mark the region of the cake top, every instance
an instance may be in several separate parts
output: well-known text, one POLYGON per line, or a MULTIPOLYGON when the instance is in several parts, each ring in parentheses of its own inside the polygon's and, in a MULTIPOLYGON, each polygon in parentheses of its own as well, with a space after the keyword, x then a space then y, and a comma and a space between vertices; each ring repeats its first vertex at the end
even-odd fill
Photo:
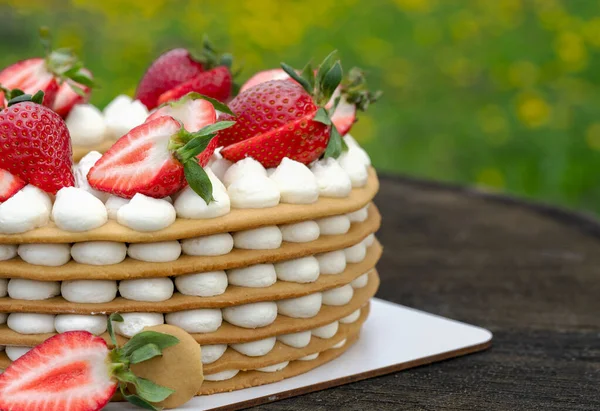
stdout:
POLYGON ((344 78, 341 64, 334 51, 315 69, 308 63, 301 71, 287 65, 255 74, 241 88, 235 98, 231 55, 220 55, 206 41, 200 54, 195 57, 186 49, 173 49, 162 54, 149 67, 139 83, 135 100, 120 95, 101 112, 87 102, 93 85, 91 72, 66 51, 47 51, 46 58, 35 58, 16 63, 0 72, 2 89, 0 119, 0 234, 19 234, 44 226, 52 219, 59 229, 71 232, 84 232, 103 226, 111 218, 136 231, 151 232, 169 227, 177 218, 200 219, 220 217, 230 212, 230 208, 268 208, 280 203, 313 204, 320 197, 348 197, 353 187, 363 187, 367 182, 370 158, 348 133, 356 119, 356 110, 365 110, 380 94, 368 92, 362 71, 354 69, 344 78), (118 139, 104 154, 92 151, 77 164, 73 164, 71 142, 97 143, 107 137, 118 139))

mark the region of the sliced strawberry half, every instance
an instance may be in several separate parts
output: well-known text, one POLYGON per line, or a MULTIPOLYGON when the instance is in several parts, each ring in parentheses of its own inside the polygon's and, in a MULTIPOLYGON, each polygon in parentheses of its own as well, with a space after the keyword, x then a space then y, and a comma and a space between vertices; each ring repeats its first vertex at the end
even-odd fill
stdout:
POLYGON ((45 58, 32 58, 26 60, 20 61, 4 69, 0 73, 0 85, 7 89, 18 89, 32 95, 41 90, 44 92, 44 99, 43 104, 49 107, 52 105, 59 88, 57 77, 47 69, 45 58))
MULTIPOLYGON (((348 133, 351 128, 356 121, 356 112, 357 110, 355 105, 348 102, 345 96, 342 96, 336 108, 331 117, 331 120, 337 129, 339 133, 343 136, 348 133)), ((339 94, 339 87, 334 96, 330 102, 326 107, 326 108, 330 109, 333 105, 333 101, 339 94)))
POLYGON ((179 339, 171 335, 150 331, 144 331, 131 338, 124 346, 119 348, 112 327, 112 321, 124 321, 120 315, 112 314, 108 321, 108 331, 115 348, 110 351, 105 340, 86 331, 71 331, 53 336, 31 350, 11 364, 0 377, 0 410, 12 411, 99 411, 104 407, 119 388, 124 399, 146 409, 159 410, 151 403, 159 403, 172 394, 173 390, 156 384, 149 380, 136 377, 130 368, 130 364, 140 363, 162 354, 164 349, 179 344, 179 339), (134 390, 135 394, 129 392, 130 388, 134 390))
POLYGON ((73 331, 54 336, 24 355, 7 368, 0 378, 0 409, 17 411, 42 410, 82 411, 99 410, 107 404, 117 389, 117 382, 110 377, 107 361, 109 350, 104 340, 87 332, 73 331))
MULTIPOLYGON (((65 80, 60 86, 51 108, 54 111, 65 119, 76 104, 82 104, 88 102, 91 94, 91 88, 82 84, 77 83, 71 80, 65 80), (76 92, 75 87, 80 90, 76 92)), ((93 74, 84 68, 82 71, 88 74, 91 78, 93 74)))
POLYGON ((212 103, 198 96, 191 93, 174 102, 168 103, 158 109, 149 115, 146 121, 147 122, 163 116, 170 116, 182 122, 184 128, 190 132, 195 132, 208 125, 215 123, 216 119, 216 111, 212 103))
POLYGON ((162 116, 138 126, 122 137, 106 152, 88 173, 88 180, 92 188, 127 198, 131 198, 138 193, 157 198, 163 198, 175 193, 189 184, 208 204, 212 199, 212 186, 203 168, 208 162, 217 145, 215 137, 218 131, 231 126, 234 122, 222 122, 206 126, 194 133, 189 133, 181 125, 179 121, 170 116, 162 116))
POLYGON ((5 170, 0 169, 0 202, 4 202, 10 198, 20 190, 28 184, 25 181, 18 177, 5 170))
POLYGON ((158 100, 160 105, 167 102, 176 100, 191 92, 195 92, 215 99, 222 102, 226 102, 231 95, 233 83, 233 77, 228 67, 224 66, 220 66, 204 72, 166 92, 161 95, 158 100))
POLYGON ((275 68, 277 69, 272 69, 261 71, 255 74, 242 85, 240 89, 240 93, 241 93, 258 84, 273 80, 283 80, 291 77, 281 68, 275 68))

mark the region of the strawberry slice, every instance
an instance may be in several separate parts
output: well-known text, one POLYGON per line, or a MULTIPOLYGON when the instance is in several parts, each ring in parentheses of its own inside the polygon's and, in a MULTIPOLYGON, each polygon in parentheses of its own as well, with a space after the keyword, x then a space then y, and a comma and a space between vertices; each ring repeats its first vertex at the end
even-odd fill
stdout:
POLYGON ((59 88, 58 79, 47 69, 46 62, 43 58, 33 58, 20 61, 4 69, 0 73, 0 85, 5 88, 10 89, 18 89, 32 95, 40 90, 44 92, 44 97, 43 104, 49 107, 52 105, 59 88))
POLYGON ((0 378, 0 409, 17 411, 36 410, 53 410, 76 411, 99 410, 107 404, 117 389, 117 382, 111 378, 106 362, 109 352, 106 342, 102 338, 96 337, 90 333, 81 331, 72 331, 54 336, 24 355, 7 368, 0 378))
POLYGON ((20 178, 3 169, 0 169, 0 202, 4 202, 10 198, 20 190, 28 184, 20 178))
POLYGON ((159 108, 148 116, 146 122, 150 121, 163 116, 170 116, 180 121, 185 129, 190 132, 195 132, 208 125, 215 123, 216 119, 216 111, 212 103, 191 93, 177 101, 169 103, 159 108))
POLYGON ((261 71, 255 74, 242 85, 240 89, 240 93, 241 93, 258 84, 273 80, 283 80, 291 77, 281 68, 276 68, 272 69, 261 71))
POLYGON ((215 99, 219 101, 224 102, 228 100, 232 92, 233 78, 229 68, 225 66, 220 66, 204 72, 166 92, 161 95, 157 101, 161 104, 178 99, 191 92, 196 92, 215 99))
POLYGON ((143 103, 148 109, 152 109, 159 105, 158 100, 161 94, 195 77, 200 73, 204 71, 203 64, 193 58, 188 50, 182 48, 178 48, 167 51, 157 58, 150 66, 142 78, 138 86, 135 97, 143 103))
MULTIPOLYGON (((91 94, 91 88, 82 84, 77 83, 71 80, 67 80, 61 84, 51 108, 54 111, 65 119, 76 104, 82 104, 88 102, 91 94), (74 90, 73 86, 77 87, 80 91, 79 93, 74 90)), ((91 78, 93 74, 84 68, 82 71, 88 74, 91 78)))
MULTIPOLYGON (((337 129, 339 133, 343 136, 347 134, 350 130, 353 125, 356 121, 356 113, 357 109, 355 105, 348 102, 345 96, 342 96, 339 102, 337 107, 331 116, 331 120, 337 129)), ((325 108, 331 108, 333 105, 333 99, 338 96, 334 92, 334 96, 325 108)))
POLYGON ((152 403, 159 403, 171 395, 174 391, 145 379, 136 377, 130 369, 130 364, 140 363, 162 354, 163 349, 179 344, 179 339, 171 335, 146 330, 136 335, 121 348, 117 346, 112 327, 112 321, 124 321, 120 315, 112 314, 109 320, 109 333, 115 349, 110 351, 105 340, 86 331, 71 331, 53 336, 31 350, 11 364, 0 377, 0 409, 15 411, 98 411, 105 407, 118 388, 125 399, 139 406, 152 410, 158 410, 152 403), (128 389, 133 389, 136 394, 129 394, 128 389))
POLYGON ((208 125, 193 133, 188 133, 179 121, 170 116, 161 116, 138 126, 122 137, 106 152, 88 173, 88 180, 92 188, 130 199, 137 193, 157 198, 164 198, 179 191, 188 184, 208 203, 212 200, 212 187, 209 179, 202 167, 206 166, 219 141, 213 138, 217 132, 231 126, 234 122, 222 122, 208 125))

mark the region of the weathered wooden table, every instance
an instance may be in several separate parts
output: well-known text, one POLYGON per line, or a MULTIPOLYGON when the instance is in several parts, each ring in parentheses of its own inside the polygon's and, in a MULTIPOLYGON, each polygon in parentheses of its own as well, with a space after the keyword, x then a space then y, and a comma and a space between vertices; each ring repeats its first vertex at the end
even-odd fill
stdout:
POLYGON ((378 297, 490 329, 494 333, 493 348, 483 352, 257 407, 256 410, 308 410, 312 411, 351 410, 600 410, 600 223, 581 215, 552 208, 439 184, 384 176, 376 202, 383 216, 383 226, 377 236, 386 248, 378 269, 383 281, 378 297))

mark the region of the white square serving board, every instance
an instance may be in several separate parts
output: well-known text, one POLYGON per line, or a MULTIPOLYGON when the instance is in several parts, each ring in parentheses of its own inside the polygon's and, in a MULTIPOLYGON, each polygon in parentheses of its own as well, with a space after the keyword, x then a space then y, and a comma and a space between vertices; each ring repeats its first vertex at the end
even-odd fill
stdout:
MULTIPOLYGON (((492 334, 488 330, 430 314, 375 298, 371 300, 371 311, 358 340, 349 350, 336 359, 305 374, 271 384, 232 392, 200 397, 196 397, 179 410, 207 411, 212 410, 235 410, 344 384, 470 353, 488 348, 491 344, 492 334)), ((104 409, 110 411, 136 411, 141 409, 125 403, 112 403, 104 409)))

